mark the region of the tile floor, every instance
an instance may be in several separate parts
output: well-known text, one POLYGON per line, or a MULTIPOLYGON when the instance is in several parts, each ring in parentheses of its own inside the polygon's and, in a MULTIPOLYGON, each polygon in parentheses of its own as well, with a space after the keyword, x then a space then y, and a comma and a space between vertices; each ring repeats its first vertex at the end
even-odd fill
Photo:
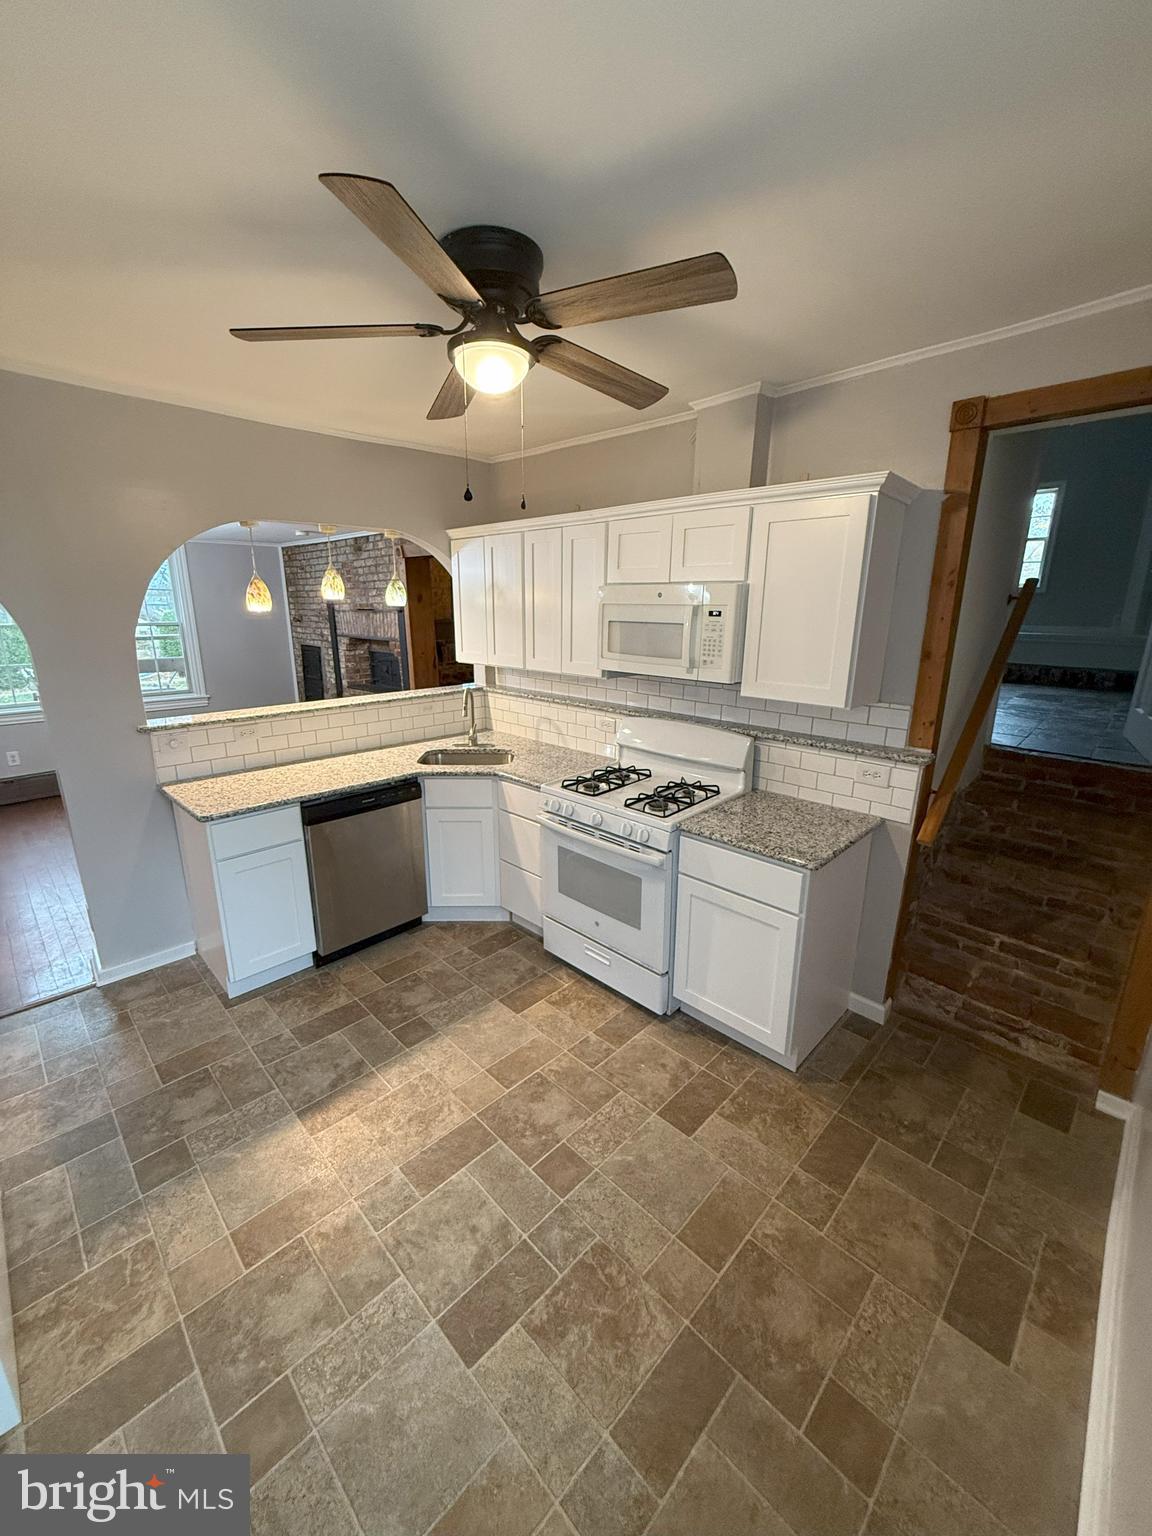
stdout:
POLYGON ((992 740, 997 745, 1060 756, 1118 763, 1145 765, 1146 761, 1130 744, 1122 733, 1132 700, 1132 693, 1023 684, 1004 684, 999 695, 992 740))
POLYGON ((92 982, 93 940, 62 799, 52 797, 0 808, 0 1016, 92 982))
POLYGON ((506 925, 429 925, 254 999, 226 1006, 194 960, 3 1021, 0 1044, 9 1098, 0 1121, 0 1167, 26 1425, 8 1446, 38 1451, 243 1451, 251 1457, 256 1536, 641 1536, 1073 1536, 1099 1275, 1120 1127, 1071 1094, 933 1029, 847 1018, 796 1077, 680 1017, 659 1020, 555 964, 534 938, 506 925))

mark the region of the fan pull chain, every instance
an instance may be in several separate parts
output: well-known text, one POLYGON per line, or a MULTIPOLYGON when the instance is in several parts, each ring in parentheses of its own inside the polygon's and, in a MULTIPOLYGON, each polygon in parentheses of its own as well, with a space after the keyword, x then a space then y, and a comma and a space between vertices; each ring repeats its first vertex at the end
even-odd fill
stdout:
POLYGON ((466 487, 463 498, 464 502, 470 502, 474 499, 470 484, 470 459, 468 421, 468 408, 469 402, 467 381, 464 380, 464 397, 465 403, 463 416, 464 424, 466 471, 466 487))
POLYGON ((520 401, 520 445, 521 495, 520 506, 521 510, 527 510, 526 493, 525 447, 524 396, 524 381, 522 380, 519 387, 520 401))

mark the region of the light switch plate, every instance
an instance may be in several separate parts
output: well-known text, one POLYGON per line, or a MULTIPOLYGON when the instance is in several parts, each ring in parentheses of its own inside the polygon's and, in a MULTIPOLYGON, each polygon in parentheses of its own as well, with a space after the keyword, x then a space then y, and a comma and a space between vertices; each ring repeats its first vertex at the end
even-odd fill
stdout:
POLYGON ((9 750, 6 754, 7 766, 12 767, 18 767, 21 763, 21 757, 19 751, 13 750, 9 750))
POLYGON ((890 782, 890 768, 887 763, 880 761, 859 761, 855 768, 855 778, 857 782, 868 784, 877 787, 887 787, 890 782))

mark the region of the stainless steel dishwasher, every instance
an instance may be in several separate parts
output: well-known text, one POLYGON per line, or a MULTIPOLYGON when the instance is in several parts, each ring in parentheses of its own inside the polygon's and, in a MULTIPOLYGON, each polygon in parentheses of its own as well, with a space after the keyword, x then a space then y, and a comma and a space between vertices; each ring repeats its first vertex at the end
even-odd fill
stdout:
POLYGON ((427 911, 425 864, 420 782, 416 779, 335 798, 306 802, 301 807, 306 843, 317 939, 316 958, 320 964, 419 920, 427 911))

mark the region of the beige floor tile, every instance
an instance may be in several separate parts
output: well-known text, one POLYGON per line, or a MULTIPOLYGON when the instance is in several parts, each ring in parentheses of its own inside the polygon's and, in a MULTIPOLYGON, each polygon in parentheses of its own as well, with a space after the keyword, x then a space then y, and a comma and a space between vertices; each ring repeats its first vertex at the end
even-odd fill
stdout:
MULTIPOLYGON (((305 1183, 231 1231, 231 1240, 245 1268, 251 1268, 347 1201, 347 1192, 342 1183, 332 1174, 326 1173, 305 1183)), ((357 1219, 364 1221, 357 1209, 357 1219)))
POLYGON ((0 1117, 0 1158, 11 1157, 42 1142, 74 1130, 108 1113, 111 1108, 99 1069, 93 1068, 8 1100, 0 1117))
POLYGON ((522 1326, 602 1424, 610 1424, 678 1331, 680 1319, 652 1289, 604 1243, 597 1242, 567 1270, 525 1317, 522 1326))
POLYGON ((793 1164, 804 1156, 831 1117, 830 1109, 813 1091, 784 1072, 770 1073, 758 1068, 718 1110, 716 1116, 750 1135, 776 1156, 793 1164))
POLYGON ((924 1308, 904 1291, 877 1275, 857 1314, 832 1374, 875 1414, 890 1424, 898 1424, 935 1328, 935 1315, 924 1308))
POLYGON ((598 1166, 624 1142, 634 1135, 651 1116, 651 1109, 626 1093, 618 1093, 613 1099, 589 1116, 569 1137, 569 1144, 589 1165, 598 1166))
POLYGON ((965 1248, 967 1233, 918 1200, 864 1170, 853 1185, 827 1227, 827 1236, 931 1309, 940 1310, 965 1248))
POLYGON ((320 1434, 338 1477, 364 1529, 394 1536, 420 1536, 446 1511, 498 1447, 505 1433, 498 1417, 439 1330, 428 1327, 321 1426, 320 1434))
POLYGON ((724 1396, 735 1374, 691 1327, 685 1327, 669 1347, 611 1429, 612 1438, 658 1496, 666 1494, 724 1396))
POLYGON ((934 1465, 903 1440, 898 1438, 888 1462, 865 1529, 866 1536, 922 1536, 930 1530, 934 1536, 1007 1536, 1005 1527, 934 1465))
POLYGON ((3 1220, 8 1266, 14 1267, 63 1241, 76 1230, 69 1180, 64 1167, 57 1167, 3 1195, 3 1220))
POLYGON ((528 1536, 537 1529, 541 1519, 553 1507, 551 1499, 523 1454, 511 1441, 505 1441, 432 1529, 428 1536, 528 1536))
POLYGON ((428 1316, 411 1287, 400 1277, 343 1324, 291 1370, 291 1376, 303 1403, 314 1423, 322 1421, 351 1396, 428 1325, 428 1316))
POLYGON ((238 1227, 300 1185, 330 1172, 315 1143, 295 1119, 288 1119, 235 1144, 201 1162, 201 1171, 228 1229, 238 1227))
POLYGON ((641 1536, 656 1508, 656 1498, 624 1457, 610 1441, 604 1441, 581 1471, 561 1501, 562 1507, 580 1536, 596 1536, 610 1532, 614 1536, 641 1536))
POLYGON ((374 1135, 385 1153, 396 1163, 405 1161, 468 1117, 468 1111, 439 1080, 429 1073, 420 1073, 396 1088, 359 1113, 358 1118, 374 1135))
POLYGON ((223 1237, 187 1260, 169 1275, 181 1314, 187 1314, 243 1274, 243 1268, 229 1237, 223 1237))
POLYGON ((773 1202, 751 1232, 756 1241, 797 1273, 823 1295, 851 1316, 856 1313, 870 1285, 872 1272, 781 1204, 773 1202))
POLYGON ((643 1034, 629 1041, 599 1068, 600 1075, 652 1110, 657 1110, 689 1083, 696 1074, 697 1068, 682 1056, 653 1038, 643 1034))
POLYGON ((645 1271, 645 1278, 672 1308, 684 1318, 691 1317, 715 1281, 716 1275, 706 1263, 675 1238, 645 1271))
POLYGON ((107 1259, 138 1242, 153 1236, 150 1220, 142 1201, 137 1200, 81 1231, 80 1236, 87 1264, 90 1269, 102 1263, 107 1259))
POLYGON ((394 1281, 398 1273, 395 1264, 381 1244, 360 1209, 353 1203, 346 1203, 324 1216, 306 1231, 307 1241, 348 1312, 355 1313, 394 1281))
POLYGON ((537 1072, 480 1112, 480 1119, 528 1165, 533 1164, 574 1131, 588 1118, 588 1112, 580 1103, 537 1072))
POLYGON ((231 1111, 231 1105, 206 1067, 116 1110, 116 1118, 130 1158, 135 1161, 209 1125, 231 1111))
POLYGON ((289 1378, 283 1376, 222 1426, 221 1435, 225 1451, 231 1454, 247 1454, 250 1458, 250 1477, 253 1484, 259 1480, 309 1434, 311 1426, 289 1378))
POLYGON ((465 1364, 471 1367, 521 1318, 527 1308, 545 1292, 556 1278, 556 1271, 531 1242, 521 1241, 500 1259, 439 1317, 440 1327, 465 1364))
POLYGON ((765 1192, 730 1170, 726 1170, 723 1176, 678 1232, 680 1242, 716 1271, 721 1270, 762 1214, 768 1202, 765 1192))
POLYGON ((253 1536, 315 1536, 322 1531, 325 1536, 357 1536, 357 1526, 345 1497, 317 1440, 310 1436, 271 1472, 253 1495, 251 1507, 251 1525, 253 1536))
POLYGON ((10 1270, 8 1276, 12 1312, 17 1312, 82 1273, 85 1267, 85 1259, 79 1236, 75 1234, 55 1246, 41 1251, 34 1257, 10 1270))
POLYGON ((538 1175, 531 1170, 502 1142, 496 1142, 470 1165, 470 1174, 488 1193, 521 1230, 526 1232, 537 1226, 557 1204, 557 1197, 538 1175))
POLYGON ((893 1430, 831 1377, 825 1384, 805 1426, 805 1435, 852 1484, 871 1497, 883 1468, 893 1437, 893 1430))
POLYGON ((673 1491, 664 1502, 649 1529, 649 1536, 700 1536, 706 1532, 723 1532, 725 1536, 792 1536, 790 1529, 755 1493, 747 1482, 709 1440, 704 1439, 697 1445, 673 1491))
POLYGON ((159 1248, 168 1268, 173 1269, 225 1235, 225 1228, 200 1170, 195 1168, 170 1180, 144 1197, 159 1248))
POLYGON ((568 1208, 615 1250, 617 1254, 636 1270, 642 1272, 650 1266, 671 1240, 671 1232, 616 1185, 603 1178, 599 1172, 593 1172, 566 1200, 568 1208))
POLYGON ((944 1321, 1006 1365, 1012 1362, 1018 1333, 1032 1286, 1032 1272, 975 1236, 970 1240, 956 1275, 942 1314, 944 1321))
POLYGON ((466 1172, 458 1173, 383 1230, 382 1241, 425 1305, 435 1316, 448 1307, 515 1244, 521 1235, 516 1227, 466 1172))
POLYGON ((600 1173, 621 1188, 672 1232, 678 1230, 701 1204, 719 1182, 724 1172, 724 1165, 694 1141, 657 1116, 653 1116, 627 1141, 604 1161, 600 1173))
POLYGON ((198 1378, 191 1375, 127 1423, 122 1430, 127 1454, 218 1454, 223 1449, 219 1433, 198 1378))

